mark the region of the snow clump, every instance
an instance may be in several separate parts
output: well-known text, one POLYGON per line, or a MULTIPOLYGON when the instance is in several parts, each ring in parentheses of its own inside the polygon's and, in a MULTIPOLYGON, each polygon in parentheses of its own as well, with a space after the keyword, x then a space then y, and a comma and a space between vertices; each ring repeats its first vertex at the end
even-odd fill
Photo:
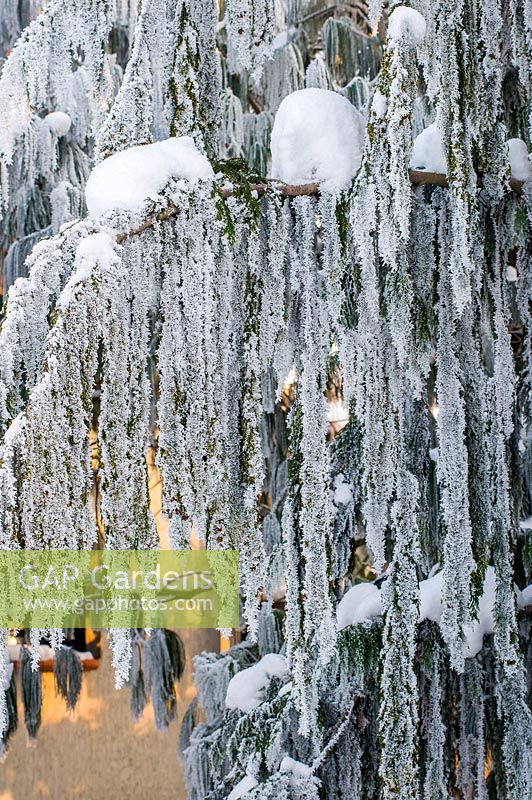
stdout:
POLYGON ((313 768, 288 756, 285 756, 280 763, 279 772, 290 775, 289 781, 292 787, 296 789, 303 782, 313 779, 313 768))
POLYGON ((48 114, 43 118, 52 133, 59 137, 65 136, 71 128, 71 118, 67 113, 60 111, 56 111, 48 114))
POLYGON ((416 170, 422 170, 435 173, 446 174, 447 170, 447 161, 441 134, 435 123, 432 123, 419 134, 414 140, 410 163, 410 168, 416 170))
POLYGON ((484 581, 483 592, 479 600, 478 616, 478 620, 474 620, 470 625, 462 627, 467 644, 465 654, 466 657, 472 657, 478 654, 482 648, 484 635, 493 633, 495 628, 495 620, 494 613, 496 597, 496 577, 493 567, 488 567, 484 581))
POLYGON ((412 49, 415 48, 423 42, 426 34, 426 21, 422 14, 416 10, 405 6, 399 6, 394 9, 389 18, 387 38, 393 42, 397 42, 405 35, 408 46, 412 49))
POLYGON ((529 159, 526 143, 522 139, 516 138, 508 139, 508 153, 511 172, 511 177, 520 181, 525 181, 532 177, 532 165, 529 159))
POLYGON ((443 572, 441 571, 430 577, 421 581, 419 585, 420 595, 420 620, 427 619, 439 623, 441 618, 442 610, 442 601, 441 601, 443 581, 443 572))
POLYGON ((112 155, 95 166, 88 179, 85 189, 88 212, 91 217, 97 217, 112 209, 133 210, 141 207, 144 201, 157 195, 171 178, 184 179, 212 179, 214 175, 211 165, 196 147, 192 138, 186 136, 173 138, 147 145, 138 145, 112 155))
MULTIPOLYGON (((374 619, 382 615, 381 590, 371 583, 360 583, 352 587, 341 600, 337 608, 337 622, 339 630, 354 624, 374 619)), ((494 615, 496 588, 496 578, 494 568, 490 565, 486 571, 483 587, 483 592, 479 600, 478 619, 473 620, 470 625, 463 626, 466 659, 478 654, 482 648, 483 637, 494 632, 495 622, 494 615)), ((420 609, 419 622, 427 619, 439 624, 442 616, 442 594, 443 572, 439 571, 420 583, 420 609)), ((525 589, 518 597, 519 604, 524 605, 523 594, 528 601, 528 589, 525 589)), ((532 601, 532 592, 529 599, 532 601)))
POLYGON ((284 656, 270 653, 266 655, 258 662, 252 666, 239 672, 233 676, 228 685, 225 704, 227 709, 238 709, 246 713, 258 707, 263 699, 265 690, 273 676, 285 680, 289 675, 288 663, 284 656))
POLYGON ((334 486, 333 499, 334 506, 345 506, 349 504, 353 501, 353 488, 351 484, 347 482, 343 473, 339 473, 335 476, 333 486, 334 486))
POLYGON ((276 114, 271 137, 272 167, 272 178, 294 185, 316 182, 326 191, 340 191, 348 188, 360 166, 364 132, 363 116, 346 98, 336 92, 318 88, 308 88, 296 91, 284 98, 276 114))
POLYGON ((529 606, 532 606, 532 584, 530 584, 521 591, 518 595, 518 606, 521 610, 529 606))
POLYGON ((376 90, 373 96, 372 103, 371 107, 377 119, 382 119, 385 117, 387 110, 387 100, 386 96, 382 94, 379 90, 376 90))
POLYGON ((250 775, 246 775, 238 784, 236 784, 230 794, 228 795, 227 800, 239 800, 258 785, 257 781, 254 777, 250 775))
POLYGON ((59 296, 57 305, 60 310, 66 308, 71 301, 76 286, 88 279, 97 264, 110 264, 119 259, 114 248, 115 243, 107 233, 100 232, 92 234, 81 240, 76 249, 74 264, 74 269, 68 281, 59 296))
POLYGON ((342 598, 337 608, 337 624, 338 630, 342 630, 350 625, 372 620, 382 615, 381 592, 378 587, 371 583, 360 583, 353 586, 342 598))
MULTIPOLYGON (((482 648, 483 636, 494 632, 494 615, 496 580, 494 568, 489 566, 486 571, 482 594, 479 600, 478 619, 472 620, 471 624, 463 627, 463 632, 466 644, 465 653, 466 658, 475 656, 482 648)), ((420 621, 427 619, 440 624, 442 612, 442 594, 443 574, 441 570, 433 576, 420 582, 420 621)))

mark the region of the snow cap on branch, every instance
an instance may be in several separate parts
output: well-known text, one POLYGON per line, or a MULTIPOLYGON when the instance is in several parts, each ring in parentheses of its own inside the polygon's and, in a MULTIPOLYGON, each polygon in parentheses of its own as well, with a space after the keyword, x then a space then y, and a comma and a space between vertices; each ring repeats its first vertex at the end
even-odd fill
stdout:
POLYGON ((65 136, 71 128, 71 117, 66 113, 62 111, 55 111, 46 115, 44 119, 50 130, 54 134, 59 137, 65 136))
POLYGON ((247 713, 261 704, 264 691, 273 677, 284 679, 288 677, 289 673, 287 661, 284 656, 276 654, 267 654, 256 664, 239 672, 233 677, 228 685, 225 704, 228 709, 239 709, 247 713))
POLYGON ((97 217, 106 212, 115 209, 133 210, 139 208, 145 200, 158 194, 171 178, 186 179, 209 179, 213 177, 213 171, 207 159, 197 149, 191 137, 178 137, 147 145, 136 146, 110 156, 93 169, 87 182, 85 191, 88 211, 92 217, 97 217))
POLYGON ((414 140, 410 163, 410 168, 416 170, 423 170, 434 173, 447 174, 447 160, 441 134, 436 123, 432 123, 419 134, 414 140))
POLYGON ((383 612, 380 589, 375 585, 371 583, 359 583, 350 588, 341 600, 337 608, 337 618, 338 630, 341 630, 351 625, 381 617, 383 612))
POLYGON ((523 181, 530 179, 532 176, 532 166, 526 144, 522 139, 516 138, 508 139, 508 154, 511 171, 511 177, 516 180, 523 181))
POLYGON ((404 6, 398 6, 393 11, 389 18, 388 30, 387 34, 388 40, 394 42, 398 41, 404 36, 410 48, 415 48, 422 43, 425 38, 426 32, 426 23, 423 15, 414 9, 404 6))
POLYGON ((250 775, 245 775, 243 779, 236 784, 228 796, 226 800, 239 800, 244 797, 253 789, 258 785, 257 779, 250 775))
POLYGON ((362 116, 344 96, 325 89, 307 88, 292 93, 283 100, 276 114, 271 138, 272 172, 273 177, 294 185, 316 182, 326 191, 347 189, 360 166, 364 127, 362 116))
MULTIPOLYGON (((381 595, 382 591, 373 583, 360 583, 353 586, 343 597, 337 607, 337 616, 338 630, 364 622, 372 621, 382 616, 383 611, 381 595)), ((488 566, 483 585, 483 591, 479 599, 478 618, 462 628, 465 641, 465 658, 473 657, 479 653, 483 645, 483 637, 494 632, 495 626, 494 610, 495 606, 495 572, 493 566, 488 566)), ((443 572, 440 571, 419 583, 420 604, 419 613, 419 621, 429 620, 440 624, 443 610, 442 600, 443 572)), ((519 594, 518 603, 524 608, 523 600, 519 594)))

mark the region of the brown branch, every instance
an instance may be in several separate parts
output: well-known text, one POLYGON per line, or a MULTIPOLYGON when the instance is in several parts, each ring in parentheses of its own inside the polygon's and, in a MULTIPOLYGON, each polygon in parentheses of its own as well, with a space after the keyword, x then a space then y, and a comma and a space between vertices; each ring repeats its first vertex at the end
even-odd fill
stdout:
POLYGON ((125 233, 118 234, 116 238, 117 242, 121 244, 128 238, 140 234, 149 228, 154 226, 156 222, 164 221, 180 213, 180 209, 176 206, 170 204, 167 208, 153 216, 148 217, 142 225, 125 233))
POLYGON ((509 184, 512 190, 518 194, 521 194, 523 186, 523 181, 522 181, 512 178, 509 179, 509 184))
MULTIPOLYGON (((409 170, 409 175, 411 183, 415 186, 428 185, 432 185, 444 187, 448 187, 448 180, 445 174, 431 172, 420 170, 409 170)), ((511 189, 519 195, 522 190, 523 182, 513 178, 509 178, 509 184, 511 189)), ((477 186, 481 187, 483 183, 482 179, 482 175, 477 175, 477 186)))
MULTIPOLYGON (((288 197, 307 196, 313 196, 319 194, 319 183, 308 183, 300 185, 293 185, 275 180, 269 180, 262 183, 250 184, 251 191, 256 191, 259 195, 263 195, 267 192, 268 188, 272 188, 281 194, 288 197)), ((176 206, 172 205, 154 215, 149 217, 138 227, 117 236, 117 241, 120 245, 128 238, 138 235, 156 224, 179 214, 180 209, 176 206)), ((448 180, 445 174, 416 170, 409 170, 410 180, 413 186, 419 186, 430 185, 444 187, 448 187, 448 180)), ((510 178, 509 183, 512 190, 518 194, 522 191, 523 182, 510 178)), ((222 197, 227 198, 233 195, 234 189, 221 189, 222 197)), ((481 176, 478 176, 478 186, 482 183, 481 176)))
MULTIPOLYGON (((292 197, 297 196, 310 196, 318 194, 319 190, 319 186, 315 183, 311 183, 295 186, 276 181, 272 181, 269 183, 265 183, 250 184, 251 191, 255 191, 260 195, 264 195, 270 185, 276 186, 278 192, 283 195, 292 197)), ((132 229, 128 232, 119 234, 116 240, 121 245, 126 239, 140 234, 149 228, 154 226, 156 222, 164 221, 180 213, 179 207, 171 205, 162 211, 154 215, 147 218, 139 227, 132 229)), ((221 195, 226 199, 233 195, 233 189, 221 189, 221 195)))
POLYGON ((264 103, 261 98, 257 98, 250 92, 248 92, 248 100, 249 104, 255 113, 258 114, 264 111, 264 103))
POLYGON ((409 175, 411 183, 415 186, 432 185, 444 187, 448 186, 447 176, 443 174, 418 170, 409 170, 409 175))

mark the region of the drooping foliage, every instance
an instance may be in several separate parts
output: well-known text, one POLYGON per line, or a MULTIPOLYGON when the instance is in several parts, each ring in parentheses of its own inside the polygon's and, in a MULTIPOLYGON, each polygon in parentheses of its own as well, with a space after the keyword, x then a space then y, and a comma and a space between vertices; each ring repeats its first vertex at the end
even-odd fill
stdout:
MULTIPOLYGON (((214 6, 145 0, 139 11, 121 86, 110 92, 104 42, 117 20, 89 2, 58 50, 53 3, 22 35, 0 79, 0 107, 23 114, 13 99, 29 96, 28 118, 16 117, 1 142, 8 220, 23 163, 37 164, 37 153, 17 162, 45 110, 72 109, 54 86, 60 56, 68 75, 86 75, 97 158, 133 145, 186 133, 215 163, 215 180, 172 181, 135 211, 116 211, 57 230, 46 204, 75 146, 86 169, 94 147, 74 139, 48 170, 26 176, 41 216, 6 234, 11 241, 52 227, 56 235, 38 244, 25 264, 30 273, 11 288, 0 334, 0 539, 2 548, 91 548, 101 536, 109 548, 154 548, 158 542, 148 496, 148 448, 155 448, 172 547, 188 547, 192 527, 206 548, 240 550, 246 640, 223 654, 205 654, 196 661, 196 684, 206 718, 198 724, 193 707, 183 724, 182 749, 191 799, 221 798, 245 779, 254 798, 394 798, 501 797, 518 800, 532 796, 532 751, 530 609, 517 591, 532 582, 532 452, 531 413, 532 189, 510 175, 506 138, 530 139, 530 22, 526 3, 424 1, 394 11, 385 47, 356 23, 305 3, 289 3, 287 20, 276 19, 274 4, 259 0, 228 2, 217 34, 214 6), (284 95, 304 86, 339 90, 368 115, 361 169, 348 193, 290 192, 257 184, 267 168, 270 121, 284 95), (229 681, 273 652, 287 657, 292 684, 274 676, 250 708, 225 708, 229 681), (421 180, 409 171, 413 138, 430 120, 440 129, 447 172, 421 180), (337 626, 337 601, 347 607, 363 576, 378 604, 337 626), (38 36, 50 79, 21 67, 35 56, 38 36), (334 439, 331 419, 338 406, 349 419, 334 439), (98 501, 94 509, 93 447, 97 448, 98 501), (82 49, 85 60, 72 71, 72 58, 82 49), (105 100, 110 109, 102 121, 96 111, 105 100)), ((161 631, 146 641, 139 633, 111 632, 118 683, 132 681, 134 713, 141 713, 154 675, 161 690, 151 697, 161 729, 175 714, 173 679, 177 669, 161 631), (152 672, 143 674, 141 651, 152 672)), ((40 157, 60 146, 50 133, 38 140, 40 157)), ((0 718, 7 732, 11 718, 8 694, 0 718)), ((0 663, 8 687, 4 635, 0 663)), ((381 5, 372 2, 368 15, 376 22, 381 5)))

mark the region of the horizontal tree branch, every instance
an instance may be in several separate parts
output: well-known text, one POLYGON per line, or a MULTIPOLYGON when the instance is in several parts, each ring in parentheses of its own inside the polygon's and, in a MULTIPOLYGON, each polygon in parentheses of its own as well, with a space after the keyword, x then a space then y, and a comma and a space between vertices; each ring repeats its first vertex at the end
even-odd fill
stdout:
MULTIPOLYGON (((411 182, 414 186, 428 185, 432 185, 444 187, 448 187, 448 180, 446 174, 430 172, 422 170, 409 170, 409 175, 411 182)), ((509 184, 511 189, 518 194, 520 194, 522 190, 523 182, 513 178, 509 178, 509 184)), ((482 176, 477 174, 477 186, 482 187, 482 176)))
MULTIPOLYGON (((279 181, 273 180, 266 182, 258 183, 250 185, 251 190, 263 196, 269 188, 273 188, 281 194, 288 197, 307 196, 313 196, 319 194, 319 183, 308 183, 300 185, 292 185, 279 181)), ((178 214, 180 209, 176 206, 170 205, 169 207, 148 218, 138 227, 117 236, 117 242, 120 244, 128 238, 142 233, 158 222, 164 221, 178 214)), ((413 186, 421 186, 428 185, 444 187, 448 187, 448 180, 446 174, 417 170, 409 170, 410 180, 413 186)), ((511 189, 518 194, 522 191, 523 182, 510 177, 509 184, 511 189)), ((228 188, 221 190, 222 197, 227 198, 233 196, 234 190, 228 188)), ((481 184, 481 175, 478 179, 479 187, 481 184)))

